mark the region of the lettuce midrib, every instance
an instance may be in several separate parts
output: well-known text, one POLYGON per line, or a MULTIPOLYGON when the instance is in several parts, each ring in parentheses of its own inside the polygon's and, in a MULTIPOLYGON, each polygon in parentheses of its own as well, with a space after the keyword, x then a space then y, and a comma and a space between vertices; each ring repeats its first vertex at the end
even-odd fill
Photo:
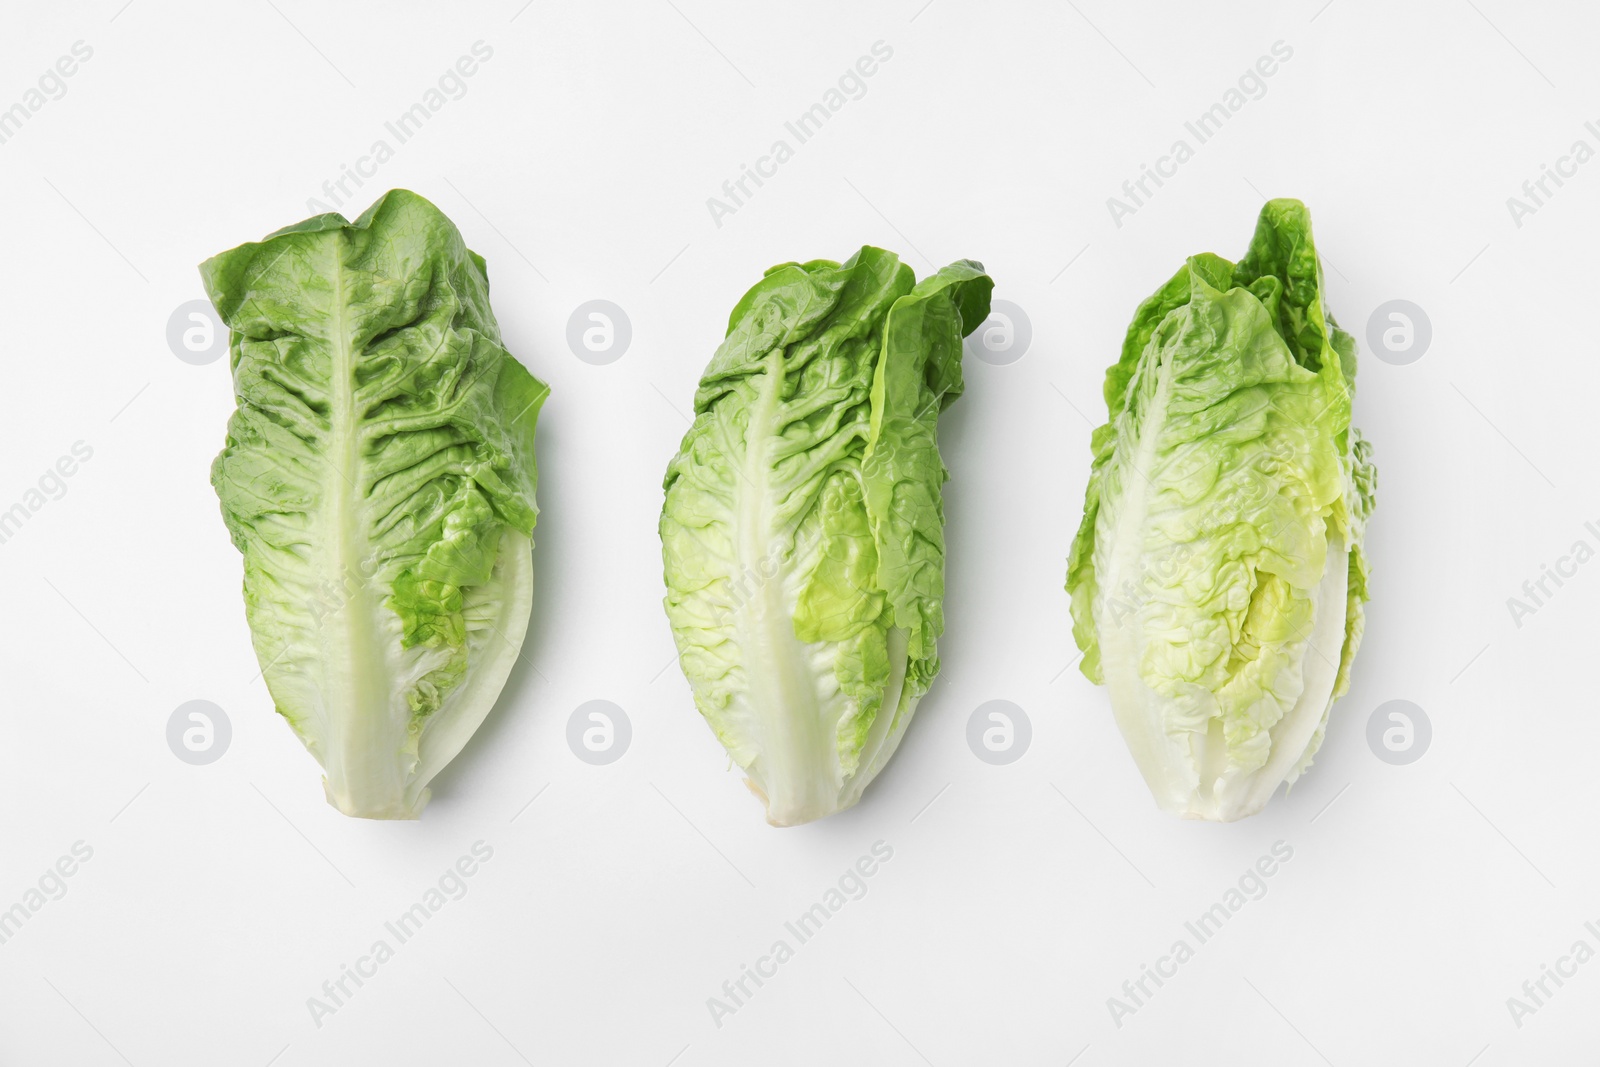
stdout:
POLYGON ((365 799, 376 793, 400 800, 410 767, 398 757, 405 740, 395 728, 397 715, 391 705, 394 671, 388 661, 382 604, 372 583, 365 486, 361 470, 360 420, 354 386, 358 356, 348 319, 348 273, 343 258, 346 242, 342 233, 335 231, 328 241, 334 285, 334 327, 329 338, 330 390, 328 466, 323 494, 331 510, 320 587, 349 593, 333 614, 338 625, 319 629, 324 647, 317 661, 327 665, 328 684, 318 688, 322 699, 331 705, 323 709, 328 750, 323 753, 330 791, 344 790, 351 782, 365 799))
POLYGON ((735 480, 736 559, 732 580, 758 575, 760 594, 737 605, 734 624, 743 653, 751 711, 761 735, 757 756, 746 770, 765 794, 772 818, 783 818, 786 813, 826 808, 834 802, 829 789, 836 779, 832 727, 825 725, 804 646, 796 635, 785 582, 796 558, 795 550, 784 554, 784 563, 775 569, 767 559, 777 511, 772 453, 778 434, 778 413, 787 377, 784 348, 778 344, 767 354, 747 426, 742 477, 735 480), (769 580, 761 577, 769 570, 775 571, 769 580))

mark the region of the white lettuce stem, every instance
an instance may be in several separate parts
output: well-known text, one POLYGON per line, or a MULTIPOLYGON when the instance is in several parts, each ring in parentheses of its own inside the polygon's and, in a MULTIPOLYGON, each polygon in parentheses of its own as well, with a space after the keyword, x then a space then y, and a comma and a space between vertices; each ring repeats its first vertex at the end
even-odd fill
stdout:
POLYGON ((386 672, 381 597, 368 576, 361 495, 353 481, 360 477, 359 427, 361 415, 356 409, 355 378, 357 355, 347 319, 346 271, 340 261, 343 241, 323 242, 332 260, 325 274, 334 281, 335 335, 327 339, 331 359, 329 431, 323 498, 329 502, 328 535, 320 559, 319 588, 338 590, 348 598, 324 620, 318 636, 323 647, 316 660, 327 674, 317 691, 328 705, 320 710, 323 720, 325 790, 330 803, 349 816, 385 819, 416 818, 404 798, 405 770, 399 755, 404 746, 407 717, 392 706, 397 696, 386 672))
MULTIPOLYGON (((784 572, 779 573, 736 609, 735 621, 749 684, 749 698, 758 734, 758 755, 747 769, 753 787, 765 800, 769 822, 781 826, 803 823, 830 813, 837 802, 834 787, 838 775, 831 724, 826 723, 802 642, 795 635, 784 572)), ((736 573, 763 574, 771 569, 769 536, 774 529, 777 503, 771 481, 773 462, 769 454, 778 438, 777 417, 785 379, 784 350, 776 346, 767 356, 759 397, 750 411, 742 476, 735 485, 738 536, 736 573)), ((793 552, 781 557, 792 567, 793 552)))

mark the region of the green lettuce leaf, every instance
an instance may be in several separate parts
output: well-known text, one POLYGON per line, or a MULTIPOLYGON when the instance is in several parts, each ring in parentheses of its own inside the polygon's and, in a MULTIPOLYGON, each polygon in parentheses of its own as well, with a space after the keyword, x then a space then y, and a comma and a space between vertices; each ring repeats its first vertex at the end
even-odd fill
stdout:
POLYGON ((917 284, 911 269, 889 252, 866 246, 846 262, 817 261, 776 266, 741 299, 695 396, 696 419, 667 471, 661 520, 667 615, 698 708, 764 803, 773 825, 794 825, 849 808, 890 758, 939 667, 935 642, 943 629, 943 466, 935 439, 938 414, 962 392, 961 339, 987 317, 992 283, 977 263, 958 261, 917 284))
POLYGON ((208 294, 228 328, 237 407, 211 474, 233 542, 244 556, 244 597, 255 648, 276 708, 323 766, 328 801, 348 815, 372 818, 416 818, 429 798, 428 783, 460 750, 492 708, 523 642, 531 601, 531 533, 535 520, 534 423, 548 390, 505 350, 490 305, 485 265, 443 213, 413 192, 389 191, 353 224, 337 214, 320 215, 209 259, 199 268, 208 294))
POLYGON ((1237 265, 1211 254, 1198 254, 1139 308, 1104 388, 1110 419, 1092 435, 1093 465, 1082 522, 1070 553, 1067 582, 1083 673, 1110 688, 1113 711, 1145 779, 1162 808, 1189 817, 1230 820, 1260 811, 1279 784, 1301 774, 1320 745, 1333 702, 1348 689, 1351 663, 1361 640, 1369 578, 1362 544, 1377 485, 1369 446, 1350 425, 1356 344, 1327 314, 1309 214, 1298 200, 1273 200, 1264 207, 1250 249, 1237 265))

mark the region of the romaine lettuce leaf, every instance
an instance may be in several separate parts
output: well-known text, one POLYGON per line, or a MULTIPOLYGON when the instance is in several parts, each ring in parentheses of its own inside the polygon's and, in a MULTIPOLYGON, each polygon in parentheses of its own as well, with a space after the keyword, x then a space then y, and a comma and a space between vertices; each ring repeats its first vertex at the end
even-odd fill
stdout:
POLYGON ((939 667, 935 642, 943 628, 943 483, 947 476, 936 445, 937 416, 962 391, 961 340, 987 316, 992 283, 976 262, 960 261, 915 284, 912 270, 889 252, 866 246, 847 262, 817 261, 776 266, 734 307, 727 336, 704 373, 695 400, 696 417, 667 473, 660 526, 667 591, 665 606, 697 706, 763 802, 773 825, 795 825, 849 808, 890 758, 939 667))
POLYGON ((342 813, 369 818, 416 818, 429 798, 428 782, 457 754, 492 708, 523 642, 531 601, 531 533, 535 520, 534 422, 549 390, 506 351, 490 306, 485 265, 445 215, 420 196, 398 189, 387 193, 353 223, 336 214, 320 215, 206 260, 200 270, 208 294, 228 328, 237 407, 211 475, 232 540, 244 556, 244 597, 256 651, 277 709, 324 767, 326 796, 342 813))
POLYGON ((1230 820, 1260 811, 1279 784, 1302 773, 1320 744, 1332 703, 1348 689, 1351 662, 1360 643, 1368 584, 1363 539, 1377 484, 1368 446, 1350 424, 1355 367, 1355 342, 1328 316, 1308 211, 1296 200, 1273 200, 1264 207, 1250 249, 1237 265, 1210 254, 1197 255, 1139 308, 1104 385, 1110 419, 1093 434, 1094 461, 1081 525, 1070 555, 1067 584, 1084 674, 1110 688, 1113 711, 1145 779, 1162 808, 1190 817, 1230 820))

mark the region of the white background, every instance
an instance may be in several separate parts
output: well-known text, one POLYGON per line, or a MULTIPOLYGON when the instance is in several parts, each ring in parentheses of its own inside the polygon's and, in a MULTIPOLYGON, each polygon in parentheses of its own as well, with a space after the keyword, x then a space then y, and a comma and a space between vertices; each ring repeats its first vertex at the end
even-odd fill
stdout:
POLYGON ((12 905, 80 839, 94 854, 0 951, 0 1063, 9 1065, 870 1064, 1580 1064, 1600 1049, 1600 962, 1587 965, 1518 1029, 1505 1002, 1600 920, 1594 666, 1600 563, 1590 563, 1518 628, 1505 603, 1600 520, 1594 460, 1600 163, 1589 164, 1518 228, 1505 201, 1600 119, 1599 18, 1574 3, 958 3, 760 5, 683 0, 611 4, 362 5, 109 1, 8 6, 0 39, 0 109, 81 39, 94 55, 0 151, 6 410, 0 426, 0 510, 81 439, 94 455, 1 551, 0 909, 12 905), (507 345, 554 390, 540 422, 536 605, 524 656, 491 720, 443 777, 420 823, 355 822, 325 805, 315 764, 272 708, 253 659, 239 593, 240 569, 207 479, 232 403, 226 361, 191 367, 167 347, 168 316, 201 293, 198 261, 310 214, 307 203, 480 38, 494 56, 342 209, 352 217, 391 185, 430 196, 487 259, 507 345), (1311 205, 1335 314, 1363 341, 1374 308, 1401 297, 1427 310, 1433 345, 1406 367, 1363 356, 1356 409, 1381 469, 1366 643, 1315 767, 1288 798, 1238 825, 1185 824, 1157 812, 1115 729, 1105 696, 1076 671, 1062 573, 1081 507, 1102 374, 1135 307, 1192 252, 1242 253, 1264 195, 1311 205), (772 830, 690 703, 660 606, 659 483, 729 309, 766 266, 789 259, 844 258, 866 241, 897 250, 922 273, 958 257, 980 258, 1033 325, 1031 348, 1012 366, 967 361, 967 394, 943 419, 950 549, 944 667, 896 758, 855 811, 803 829, 772 830), (716 1028, 705 1004, 879 839, 894 859, 746 1005, 716 1028), (1105 203, 1280 39, 1294 56, 1152 200, 1116 227, 1105 203), (715 226, 705 203, 881 39, 894 58, 738 212, 715 226), (318 1028, 306 1003, 480 839, 494 854, 454 900, 318 1028), (1279 840, 1294 858, 1119 1029, 1106 1003, 1279 840), (632 749, 605 768, 580 763, 564 741, 568 714, 589 699, 615 700, 633 721, 632 749), (969 714, 989 699, 1014 700, 1032 718, 1032 747, 1009 767, 980 763, 964 740, 969 714), (191 698, 215 701, 232 721, 232 747, 209 767, 181 763, 164 739, 170 713, 191 698), (572 309, 596 297, 627 309, 634 341, 611 366, 581 363, 564 340, 572 309), (1374 708, 1411 699, 1433 722, 1432 747, 1408 767, 1381 763, 1364 736, 1374 708))

